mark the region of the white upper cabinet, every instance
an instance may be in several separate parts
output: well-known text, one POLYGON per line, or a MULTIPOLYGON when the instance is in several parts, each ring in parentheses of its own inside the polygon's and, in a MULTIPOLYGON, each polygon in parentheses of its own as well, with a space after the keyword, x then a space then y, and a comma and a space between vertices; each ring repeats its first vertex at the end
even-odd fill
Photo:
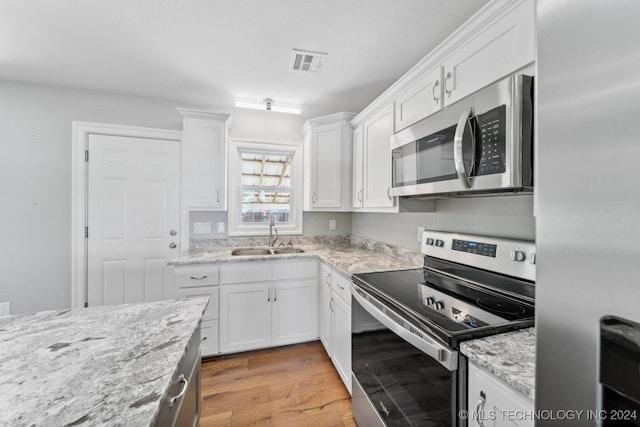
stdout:
POLYGON ((395 100, 395 133, 442 109, 443 107, 442 86, 442 67, 438 66, 424 75, 402 92, 395 100))
POLYGON ((181 147, 181 207, 182 247, 188 247, 189 227, 189 212, 195 210, 226 210, 226 171, 226 150, 229 115, 178 108, 179 113, 183 116, 183 137, 181 147))
POLYGON ((481 89, 506 76, 535 62, 535 0, 492 0, 405 74, 355 118, 352 122, 354 129, 382 108, 390 103, 395 103, 394 132, 398 132, 415 123, 439 111, 443 108, 481 89))
POLYGON ((453 103, 460 99, 525 66, 535 60, 534 42, 535 44, 534 29, 535 5, 533 0, 526 0, 509 4, 496 14, 495 21, 485 27, 477 28, 473 36, 444 60, 444 99, 445 105, 453 103))
POLYGON ((308 211, 349 211, 351 207, 351 190, 352 134, 348 123, 355 115, 351 113, 339 113, 309 120, 301 131, 304 143, 305 174, 304 179, 304 197, 303 210, 308 211))
POLYGON ((363 126, 359 126, 353 130, 353 167, 352 165, 353 177, 352 206, 354 209, 363 208, 363 177, 364 155, 364 151, 363 126))
MULTIPOLYGON (((367 119, 362 126, 363 142, 362 169, 363 173, 362 192, 362 207, 368 210, 376 211, 380 209, 385 212, 396 209, 395 198, 389 196, 391 181, 391 161, 390 138, 393 133, 394 125, 394 110, 392 102, 367 119)), ((360 168, 357 164, 353 169, 360 168)))

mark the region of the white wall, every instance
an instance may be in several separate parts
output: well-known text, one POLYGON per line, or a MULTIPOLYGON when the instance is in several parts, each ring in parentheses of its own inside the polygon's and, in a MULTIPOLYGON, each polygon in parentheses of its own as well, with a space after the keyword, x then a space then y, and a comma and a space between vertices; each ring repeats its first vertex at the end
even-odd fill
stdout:
POLYGON ((513 195, 507 196, 439 200, 435 202, 435 211, 426 213, 402 213, 396 214, 374 213, 353 213, 352 218, 352 234, 369 238, 413 250, 420 251, 420 244, 417 240, 417 228, 421 226, 434 230, 447 231, 531 240, 535 239, 535 229, 533 213, 533 196, 524 196, 513 195))
MULTIPOLYGON (((0 302, 12 302, 12 313, 66 308, 70 307, 71 195, 71 121, 85 121, 182 130, 182 120, 175 107, 199 108, 172 101, 121 95, 111 93, 0 81, 0 198, 2 205, 0 212, 1 237, 0 244, 0 302)), ((230 136, 245 139, 299 141, 298 133, 305 119, 281 114, 235 110, 231 108, 227 111, 210 109, 217 112, 233 113, 233 127, 230 136)))

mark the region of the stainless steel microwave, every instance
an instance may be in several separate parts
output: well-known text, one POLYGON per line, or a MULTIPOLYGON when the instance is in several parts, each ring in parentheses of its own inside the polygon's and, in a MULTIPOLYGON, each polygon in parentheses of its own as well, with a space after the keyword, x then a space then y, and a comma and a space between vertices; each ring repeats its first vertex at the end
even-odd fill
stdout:
POLYGON ((533 191, 533 78, 525 75, 512 75, 462 100, 392 136, 391 140, 392 160, 392 179, 391 196, 427 197, 437 196, 466 195, 528 191, 533 191))

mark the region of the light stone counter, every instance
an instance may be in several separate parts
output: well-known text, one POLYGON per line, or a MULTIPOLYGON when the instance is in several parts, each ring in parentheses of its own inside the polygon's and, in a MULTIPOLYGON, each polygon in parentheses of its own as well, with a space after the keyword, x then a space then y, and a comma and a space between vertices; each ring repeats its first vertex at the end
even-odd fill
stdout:
POLYGON ((492 373, 501 379, 531 400, 535 399, 535 328, 525 329, 468 341, 461 343, 461 352, 468 357, 468 360, 483 369, 492 373))
POLYGON ((30 314, 0 317, 0 426, 52 426, 75 425, 143 426, 152 424, 157 417, 161 403, 168 391, 173 376, 199 323, 208 302, 207 298, 99 307, 83 309, 39 312, 30 314))
POLYGON ((238 246, 215 246, 204 249, 195 250, 180 257, 170 260, 169 264, 177 266, 184 265, 212 263, 220 263, 274 260, 315 257, 328 264, 349 279, 353 274, 369 272, 407 269, 423 267, 423 255, 413 251, 357 237, 349 239, 334 240, 328 237, 325 241, 319 240, 307 241, 303 240, 296 242, 295 247, 301 248, 305 252, 294 254, 237 256, 231 255, 231 251, 239 246, 256 248, 265 246, 255 246, 246 241, 240 241, 238 246))

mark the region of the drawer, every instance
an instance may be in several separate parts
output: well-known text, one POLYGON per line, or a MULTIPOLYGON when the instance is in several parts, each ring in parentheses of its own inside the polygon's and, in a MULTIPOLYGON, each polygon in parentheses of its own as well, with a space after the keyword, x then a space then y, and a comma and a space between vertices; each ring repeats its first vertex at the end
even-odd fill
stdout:
POLYGON ((219 283, 219 270, 218 266, 212 265, 190 265, 192 266, 176 267, 175 270, 176 284, 178 288, 193 287, 198 287, 216 285, 219 283))
POLYGON ((351 290, 350 292, 351 281, 335 271, 332 272, 332 288, 336 294, 340 296, 348 306, 351 306, 351 290))
POLYGON ((274 262, 273 267, 273 280, 281 280, 307 278, 318 278, 318 261, 314 259, 311 260, 283 261, 274 262))
POLYGON ((177 299, 204 297, 209 297, 209 302, 203 317, 204 320, 209 320, 218 319, 219 295, 219 287, 215 286, 204 286, 206 287, 194 288, 178 288, 176 291, 176 295, 177 299))
POLYGON ((213 355, 217 355, 219 353, 218 328, 218 320, 203 320, 201 326, 201 355, 204 357, 213 355))
POLYGON ((259 282, 270 281, 272 277, 272 266, 270 263, 260 262, 240 262, 238 263, 231 263, 220 266, 220 283, 225 284, 259 282))

